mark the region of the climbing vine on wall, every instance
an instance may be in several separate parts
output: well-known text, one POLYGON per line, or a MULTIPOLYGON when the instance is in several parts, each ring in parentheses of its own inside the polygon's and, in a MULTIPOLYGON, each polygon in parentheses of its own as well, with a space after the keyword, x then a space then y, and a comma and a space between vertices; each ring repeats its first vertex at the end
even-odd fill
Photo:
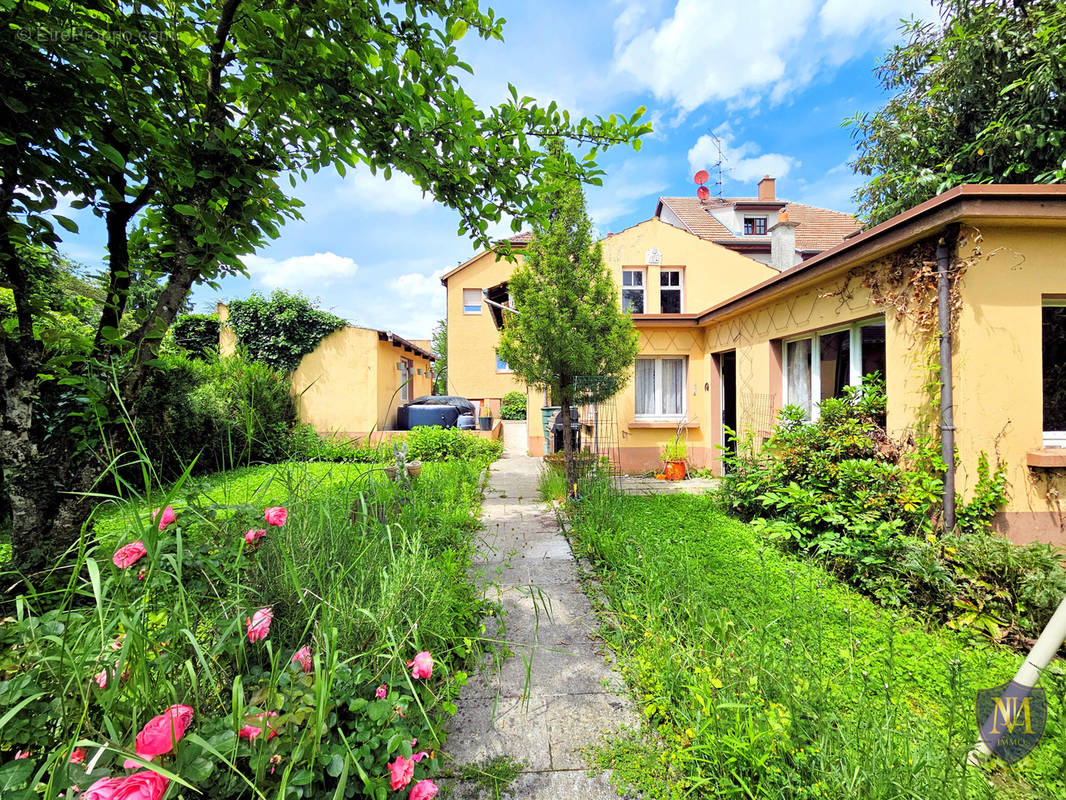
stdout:
POLYGON ((231 301, 229 305, 230 321, 238 343, 251 359, 263 362, 277 369, 293 371, 303 356, 315 349, 323 338, 333 332, 348 325, 346 320, 319 309, 316 304, 300 294, 290 294, 278 289, 268 298, 254 292, 248 299, 231 301))

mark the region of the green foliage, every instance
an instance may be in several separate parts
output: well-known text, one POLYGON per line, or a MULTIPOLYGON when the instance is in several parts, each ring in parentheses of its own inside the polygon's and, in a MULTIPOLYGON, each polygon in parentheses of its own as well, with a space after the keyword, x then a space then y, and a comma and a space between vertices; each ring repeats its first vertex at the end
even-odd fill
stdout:
POLYGON ((884 383, 878 376, 868 376, 860 387, 849 388, 846 397, 823 400, 818 421, 808 423, 801 408, 785 408, 781 422, 759 454, 749 445, 726 457, 730 467, 721 487, 721 501, 778 545, 822 559, 832 571, 887 606, 906 607, 999 640, 1012 631, 1036 636, 1066 593, 1066 572, 1046 545, 1018 547, 993 536, 990 522, 1007 499, 1006 468, 1001 463, 993 470, 984 454, 979 458, 977 479, 969 501, 957 498, 957 536, 937 536, 936 526, 943 488, 939 450, 931 439, 921 437, 910 452, 889 439, 879 424, 885 413, 884 383), (1034 585, 1046 586, 1047 592, 1032 592, 1034 585))
POLYGON ((512 391, 504 395, 501 404, 501 419, 508 420, 522 420, 526 419, 527 402, 525 393, 518 391, 512 391))
POLYGON ((454 699, 467 678, 461 669, 478 653, 482 604, 479 590, 468 577, 479 503, 478 467, 461 463, 429 465, 410 491, 365 467, 289 463, 182 481, 163 493, 111 505, 96 525, 96 539, 86 536, 73 567, 87 578, 54 593, 23 592, 15 616, 0 627, 0 701, 3 796, 15 800, 39 797, 38 782, 52 798, 105 776, 123 774, 121 765, 144 722, 175 702, 193 707, 192 723, 171 754, 156 758, 152 765, 212 798, 384 797, 390 789, 386 762, 411 753, 413 738, 431 755, 416 766, 416 781, 437 770, 443 718, 455 711, 454 699), (267 639, 252 643, 246 636, 246 617, 265 606, 274 611, 267 639), (128 569, 111 564, 116 548, 139 538, 148 553, 128 569), (264 711, 277 714, 268 720, 278 735, 240 738, 236 732, 264 711), (433 678, 414 680, 405 663, 423 649, 434 659, 433 678), (177 520, 160 533, 149 513, 158 505, 173 505, 177 520), (101 744, 109 748, 89 764, 67 764, 75 742, 92 755, 101 744), (263 509, 274 504, 288 507, 288 519, 281 528, 264 523, 263 509), (290 659, 307 645, 313 660, 308 673, 290 659), (268 529, 256 545, 245 542, 246 530, 268 529), (16 748, 31 752, 25 761, 9 758, 16 748))
POLYGON ((253 362, 238 356, 201 361, 183 353, 162 355, 159 368, 151 372, 133 410, 133 426, 140 446, 162 479, 174 479, 196 458, 198 471, 213 470, 254 462, 275 461, 287 458, 292 448, 291 430, 295 422, 295 412, 286 376, 264 364, 253 362))
POLYGON ((647 734, 632 733, 600 749, 599 763, 647 797, 705 797, 781 800, 860 797, 881 800, 926 797, 1065 799, 1066 673, 1058 662, 1041 676, 1049 697, 1049 718, 1044 740, 1028 758, 1006 770, 991 764, 986 772, 965 766, 965 755, 976 739, 973 716, 974 691, 1009 680, 1024 656, 943 628, 923 629, 922 621, 906 612, 891 614, 811 562, 765 546, 761 535, 750 526, 722 515, 712 498, 687 496, 622 496, 584 486, 584 501, 576 508, 571 539, 575 553, 590 558, 602 589, 604 635, 647 723, 647 734))
POLYGON ((324 337, 348 324, 344 319, 319 309, 316 304, 301 295, 276 290, 268 299, 255 292, 247 300, 234 300, 229 303, 230 321, 239 344, 253 360, 260 361, 282 371, 293 371, 303 356, 313 351, 324 337))
POLYGON ((219 345, 220 323, 217 314, 185 314, 176 319, 173 330, 174 342, 195 357, 203 358, 210 353, 218 353, 219 345))
POLYGON ((438 357, 434 363, 434 394, 443 395, 447 394, 447 321, 443 319, 437 322, 431 334, 431 351, 438 357))
POLYGON ((302 459, 310 461, 361 463, 384 463, 393 461, 394 448, 406 442, 408 460, 431 462, 452 461, 466 461, 484 467, 502 455, 503 445, 501 441, 482 438, 473 433, 453 428, 422 426, 414 428, 403 437, 373 444, 320 437, 309 425, 297 427, 294 437, 294 451, 302 459))
POLYGON ((544 502, 548 502, 565 499, 569 492, 564 471, 549 463, 541 470, 538 483, 538 492, 540 499, 544 502))
POLYGON ((667 462, 681 462, 687 460, 687 443, 679 439, 675 439, 661 445, 660 456, 662 461, 667 462))
POLYGON ((861 212, 872 226, 960 183, 1057 183, 1066 179, 1066 106, 1062 101, 1063 65, 1066 61, 1066 6, 1058 2, 971 2, 967 0, 938 0, 941 19, 926 23, 911 21, 904 26, 906 41, 892 49, 877 70, 883 89, 897 94, 874 114, 861 113, 848 120, 860 151, 854 169, 871 180, 856 193, 861 212))

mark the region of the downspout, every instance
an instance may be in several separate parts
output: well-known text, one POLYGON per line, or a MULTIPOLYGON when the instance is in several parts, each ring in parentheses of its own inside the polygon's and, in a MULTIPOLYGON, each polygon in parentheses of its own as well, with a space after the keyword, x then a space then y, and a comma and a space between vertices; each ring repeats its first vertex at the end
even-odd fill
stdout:
POLYGON ((955 526, 955 428, 954 423, 951 320, 951 260, 958 236, 958 224, 952 224, 946 228, 938 242, 936 251, 937 271, 940 377, 941 387, 940 399, 941 419, 940 425, 941 443, 941 455, 945 468, 943 483, 943 528, 945 533, 953 531, 955 526))

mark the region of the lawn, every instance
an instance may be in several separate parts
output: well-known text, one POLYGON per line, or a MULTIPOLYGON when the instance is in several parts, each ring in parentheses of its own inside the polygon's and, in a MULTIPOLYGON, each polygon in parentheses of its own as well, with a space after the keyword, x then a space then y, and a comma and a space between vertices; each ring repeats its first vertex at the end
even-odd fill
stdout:
POLYGON ((976 736, 975 691, 1011 679, 1023 656, 950 630, 926 630, 915 618, 883 609, 813 564, 764 545, 752 528, 721 513, 708 496, 621 497, 592 495, 572 520, 574 552, 590 557, 603 588, 605 635, 655 735, 618 740, 599 752, 620 779, 656 797, 799 798, 1066 797, 1066 733, 1063 729, 1066 678, 1060 665, 1044 676, 1050 707, 1046 734, 1036 750, 1013 768, 1000 765, 983 772, 961 766, 976 736))
POLYGON ((83 788, 102 778, 123 775, 122 762, 141 753, 138 731, 167 708, 189 708, 192 720, 150 765, 171 784, 168 797, 392 797, 388 764, 408 758, 416 781, 435 772, 443 719, 453 707, 481 633, 482 600, 468 574, 480 506, 480 478, 486 458, 425 464, 410 484, 389 480, 381 465, 287 462, 192 478, 143 499, 101 503, 65 591, 28 592, 0 627, 0 774, 0 795, 9 798, 56 797, 74 783, 83 788), (143 553, 129 567, 111 562, 120 547, 143 553), (167 505, 175 520, 160 531, 152 511, 167 505))

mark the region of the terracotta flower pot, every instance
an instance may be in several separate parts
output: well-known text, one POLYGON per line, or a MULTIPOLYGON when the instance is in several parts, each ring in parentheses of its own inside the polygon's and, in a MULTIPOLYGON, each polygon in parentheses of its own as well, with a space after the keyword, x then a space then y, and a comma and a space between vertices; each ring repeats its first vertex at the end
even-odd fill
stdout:
POLYGON ((686 476, 686 463, 683 461, 667 461, 665 467, 665 478, 670 481, 683 480, 686 476))

